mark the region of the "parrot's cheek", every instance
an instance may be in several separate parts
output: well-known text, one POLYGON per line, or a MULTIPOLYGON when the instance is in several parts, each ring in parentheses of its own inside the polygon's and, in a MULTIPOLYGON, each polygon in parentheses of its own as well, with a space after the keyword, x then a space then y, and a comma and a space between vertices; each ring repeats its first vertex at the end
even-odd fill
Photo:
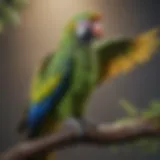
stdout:
POLYGON ((101 23, 97 22, 96 22, 93 24, 92 33, 95 38, 100 38, 104 35, 104 31, 102 26, 101 23))

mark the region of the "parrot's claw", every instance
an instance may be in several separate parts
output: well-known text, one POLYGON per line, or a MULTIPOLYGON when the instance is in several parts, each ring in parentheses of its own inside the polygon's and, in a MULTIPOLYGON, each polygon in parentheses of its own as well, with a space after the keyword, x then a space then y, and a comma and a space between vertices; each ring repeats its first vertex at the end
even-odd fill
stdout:
POLYGON ((75 128, 79 136, 83 136, 88 125, 88 123, 83 119, 71 118, 69 118, 65 120, 64 123, 65 128, 66 126, 73 127, 75 128))

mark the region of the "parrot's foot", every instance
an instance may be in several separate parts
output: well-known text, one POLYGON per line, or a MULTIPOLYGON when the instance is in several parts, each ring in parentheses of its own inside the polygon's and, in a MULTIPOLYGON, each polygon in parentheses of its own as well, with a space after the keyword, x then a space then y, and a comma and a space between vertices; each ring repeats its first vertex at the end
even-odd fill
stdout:
POLYGON ((79 119, 73 118, 69 118, 65 120, 63 124, 65 128, 66 127, 71 128, 71 127, 75 128, 76 131, 79 136, 82 136, 84 133, 84 131, 81 123, 79 119))
POLYGON ((86 131, 89 126, 93 126, 85 120, 83 119, 73 118, 69 118, 65 120, 63 124, 64 124, 65 127, 68 127, 66 126, 70 127, 74 127, 77 132, 77 133, 79 136, 83 136, 84 135, 86 131))

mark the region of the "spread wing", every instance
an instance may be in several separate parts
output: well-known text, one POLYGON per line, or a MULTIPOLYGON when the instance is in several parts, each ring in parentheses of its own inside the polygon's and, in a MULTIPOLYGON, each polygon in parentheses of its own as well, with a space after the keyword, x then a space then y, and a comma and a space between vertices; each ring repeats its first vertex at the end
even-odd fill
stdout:
POLYGON ((117 76, 118 74, 127 72, 132 70, 137 64, 141 64, 147 62, 152 56, 156 51, 159 45, 159 41, 157 36, 159 31, 158 29, 154 29, 143 33, 134 38, 123 38, 117 39, 110 41, 106 41, 97 45, 95 48, 95 50, 98 56, 100 65, 100 71, 98 83, 100 83, 106 80, 107 79, 117 76))
POLYGON ((58 104, 67 91, 70 86, 71 81, 72 67, 72 60, 68 58, 64 59, 63 58, 63 63, 54 63, 53 66, 55 68, 52 74, 46 74, 45 76, 45 72, 47 68, 50 64, 51 56, 53 56, 54 55, 49 55, 49 56, 45 58, 42 64, 37 71, 33 79, 33 81, 31 87, 31 92, 29 100, 29 108, 28 106, 26 113, 25 111, 25 116, 21 122, 19 126, 19 131, 22 131, 27 128, 33 132, 37 127, 41 125, 41 123, 45 118, 49 112, 55 108, 58 104))

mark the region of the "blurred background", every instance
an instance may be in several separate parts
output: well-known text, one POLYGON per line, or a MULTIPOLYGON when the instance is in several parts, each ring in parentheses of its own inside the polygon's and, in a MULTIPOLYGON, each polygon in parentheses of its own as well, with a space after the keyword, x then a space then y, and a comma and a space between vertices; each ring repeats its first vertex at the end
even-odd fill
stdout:
MULTIPOLYGON (((160 24, 160 4, 158 0, 96 0, 60 0, 56 1, 50 0, 30 0, 30 4, 26 9, 21 12, 21 23, 17 28, 9 27, 0 35, 0 151, 4 151, 9 147, 15 144, 20 140, 20 136, 16 133, 15 128, 24 108, 28 94, 28 89, 33 69, 42 58, 50 51, 55 49, 59 40, 63 26, 73 14, 88 10, 99 10, 104 16, 103 20, 105 28, 105 38, 113 38, 119 36, 133 36, 139 33, 147 30, 160 24)), ((90 98, 85 115, 90 121, 97 123, 108 121, 112 121, 125 115, 125 113, 119 104, 119 100, 123 98, 127 99, 139 108, 145 108, 151 100, 160 98, 160 74, 159 70, 160 64, 160 54, 156 54, 149 63, 142 65, 127 75, 122 75, 111 81, 109 81, 95 91, 90 98)), ((73 148, 68 148, 62 151, 57 152, 57 160, 66 159, 90 159, 94 160, 99 159, 112 159, 116 160, 127 159, 156 159, 154 160, 160 159, 160 153, 155 153, 143 152, 139 149, 135 147, 135 150, 127 150, 122 147, 115 153, 110 151, 107 147, 84 146, 80 145, 73 148)))

